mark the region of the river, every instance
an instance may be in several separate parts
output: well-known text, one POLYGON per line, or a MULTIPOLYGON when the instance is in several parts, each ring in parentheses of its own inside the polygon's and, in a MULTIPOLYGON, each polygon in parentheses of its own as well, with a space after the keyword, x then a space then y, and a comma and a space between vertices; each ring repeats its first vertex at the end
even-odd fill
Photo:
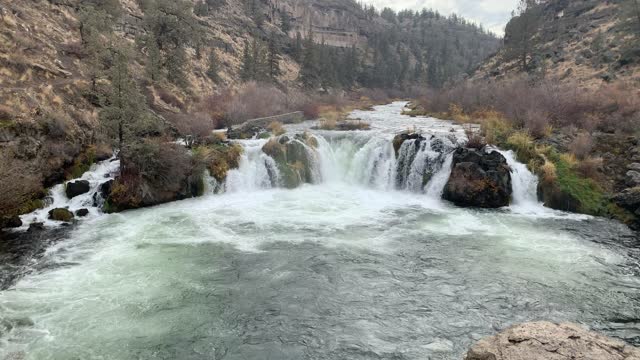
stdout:
MULTIPOLYGON (((471 344, 512 324, 539 319, 577 322, 638 345, 640 340, 640 297, 639 256, 635 235, 617 222, 547 210, 535 200, 533 177, 506 152, 514 172, 514 205, 500 210, 461 209, 444 202, 439 197, 450 170, 449 152, 465 134, 462 129, 447 122, 399 115, 405 103, 396 103, 352 114, 372 124, 372 131, 349 133, 314 132, 319 140, 314 182, 293 190, 278 188, 269 160, 260 152, 261 140, 244 141, 245 153, 240 169, 231 173, 222 193, 114 215, 94 214, 73 228, 63 241, 56 242, 33 266, 34 270, 0 293, 0 359, 412 359, 460 359, 471 344), (412 154, 395 156, 390 142, 394 134, 413 126, 433 138, 412 154), (433 175, 426 186, 414 177, 429 167, 433 175)), ((288 127, 291 133, 310 127, 307 123, 288 127)))

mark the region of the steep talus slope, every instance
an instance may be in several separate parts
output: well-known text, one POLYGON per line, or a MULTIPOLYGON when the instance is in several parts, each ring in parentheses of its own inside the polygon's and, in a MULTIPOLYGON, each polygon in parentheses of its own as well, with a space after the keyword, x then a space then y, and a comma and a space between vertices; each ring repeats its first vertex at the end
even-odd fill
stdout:
POLYGON ((249 45, 249 56, 263 55, 272 42, 279 48, 279 73, 273 78, 265 79, 284 88, 301 89, 301 68, 306 56, 298 34, 303 38, 312 32, 318 45, 314 52, 316 77, 332 72, 333 78, 314 85, 309 90, 338 88, 375 87, 405 89, 425 83, 440 84, 470 71, 475 65, 497 49, 498 38, 456 16, 446 17, 431 11, 391 13, 365 7, 352 0, 197 0, 16 0, 0 2, 0 219, 29 211, 41 205, 47 188, 54 184, 79 175, 96 160, 111 155, 111 141, 100 124, 99 115, 106 105, 105 99, 110 89, 110 72, 120 47, 129 52, 128 70, 147 101, 146 109, 165 126, 155 134, 176 134, 176 121, 204 113, 205 101, 213 94, 236 88, 247 78, 243 78, 249 45), (158 21, 150 3, 163 7, 168 20, 157 33, 170 39, 150 39, 150 21, 158 21), (191 28, 187 35, 175 41, 172 26, 191 28), (170 47, 156 50, 163 53, 153 60, 153 40, 160 46, 164 40, 170 47), (171 79, 171 66, 182 67, 180 79, 171 79), (216 74, 211 76, 212 57, 216 59, 216 74), (290 29, 285 26, 284 18, 291 19, 290 29), (348 69, 343 65, 348 59, 353 66, 348 69), (347 85, 341 78, 351 78, 347 85), (154 69, 155 60, 161 69, 154 69))
POLYGON ((583 86, 596 87, 603 82, 622 80, 640 83, 640 18, 635 12, 634 0, 582 0, 578 1, 564 0, 550 0, 542 2, 529 10, 526 15, 517 16, 506 26, 505 48, 483 65, 474 75, 475 79, 501 78, 522 71, 522 65, 516 54, 509 54, 509 47, 516 47, 515 52, 526 52, 529 61, 527 71, 544 75, 550 77, 578 82, 583 86), (526 36, 529 42, 525 47, 516 43, 526 36))

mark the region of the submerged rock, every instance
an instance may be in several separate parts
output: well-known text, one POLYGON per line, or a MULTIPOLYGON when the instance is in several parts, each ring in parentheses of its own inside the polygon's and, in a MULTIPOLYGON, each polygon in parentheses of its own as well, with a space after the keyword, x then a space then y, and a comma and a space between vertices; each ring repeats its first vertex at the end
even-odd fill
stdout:
POLYGON ((482 150, 459 148, 454 153, 451 176, 444 189, 443 198, 459 206, 467 207, 496 208, 508 206, 512 192, 512 183, 510 169, 504 156, 495 151, 488 153, 482 150))
POLYGON ((73 221, 74 215, 72 212, 67 209, 62 208, 58 208, 52 210, 48 212, 49 219, 56 221, 67 222, 73 221))
POLYGON ((518 360, 522 359, 533 360, 597 359, 604 360, 640 360, 640 349, 630 346, 619 340, 615 340, 584 329, 576 324, 556 324, 549 322, 533 322, 514 326, 497 335, 482 340, 473 346, 465 356, 465 360, 518 360))
POLYGON ((89 192, 90 190, 90 185, 89 181, 83 180, 78 180, 80 181, 71 182, 66 185, 66 194, 69 199, 71 199, 75 197, 89 192))

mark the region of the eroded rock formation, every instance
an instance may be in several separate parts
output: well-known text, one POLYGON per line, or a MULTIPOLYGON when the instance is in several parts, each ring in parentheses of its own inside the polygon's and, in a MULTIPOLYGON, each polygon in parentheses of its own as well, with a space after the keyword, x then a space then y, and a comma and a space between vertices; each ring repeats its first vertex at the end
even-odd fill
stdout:
POLYGON ((463 148, 459 148, 454 153, 451 176, 444 190, 443 198, 459 206, 467 207, 496 208, 508 206, 512 192, 512 184, 510 170, 506 160, 500 153, 463 148))
POLYGON ((466 355, 465 360, 556 360, 577 359, 622 360, 640 359, 640 349, 630 346, 619 340, 615 340, 585 329, 577 325, 568 323, 556 324, 549 322, 533 322, 514 326, 496 335, 482 340, 473 346, 466 355))

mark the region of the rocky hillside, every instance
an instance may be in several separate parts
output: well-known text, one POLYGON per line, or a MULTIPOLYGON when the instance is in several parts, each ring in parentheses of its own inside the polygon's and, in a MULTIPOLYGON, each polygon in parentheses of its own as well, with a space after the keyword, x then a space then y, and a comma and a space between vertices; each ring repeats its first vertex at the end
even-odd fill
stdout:
POLYGON ((381 13, 372 8, 366 8, 351 0, 180 0, 17 0, 0 2, 0 218, 27 212, 42 205, 41 198, 52 184, 78 176, 96 160, 110 156, 112 140, 98 120, 109 95, 116 59, 126 59, 127 69, 146 102, 141 109, 165 124, 142 135, 170 135, 180 131, 180 121, 205 112, 208 117, 218 116, 204 100, 215 94, 226 94, 246 80, 269 81, 282 88, 300 88, 301 80, 305 75, 311 90, 361 86, 405 89, 428 80, 439 84, 464 73, 497 48, 497 38, 459 17, 446 18, 432 12, 381 13), (311 33, 318 48, 302 42, 311 33))
POLYGON ((504 48, 480 68, 474 75, 475 79, 501 78, 525 71, 530 73, 577 82, 584 86, 596 87, 605 82, 610 82, 617 79, 640 84, 640 5, 634 0, 583 0, 579 1, 561 0, 545 0, 526 8, 507 25, 504 48))

